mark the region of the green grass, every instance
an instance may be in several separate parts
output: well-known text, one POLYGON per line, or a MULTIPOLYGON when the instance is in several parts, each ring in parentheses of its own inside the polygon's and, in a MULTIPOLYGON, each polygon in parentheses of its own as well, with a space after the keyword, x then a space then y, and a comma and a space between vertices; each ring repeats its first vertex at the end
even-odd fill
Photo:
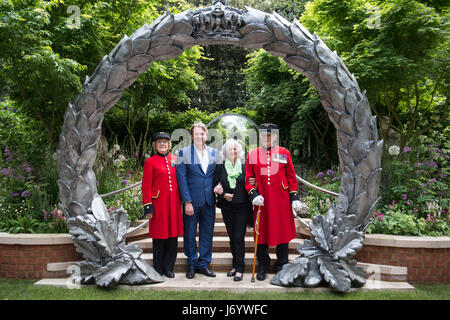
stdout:
POLYGON ((383 291, 375 291, 363 292, 359 291, 342 294, 331 292, 316 292, 312 291, 287 293, 247 293, 239 294, 220 291, 163 291, 141 290, 133 290, 113 288, 114 289, 102 289, 94 286, 77 289, 58 288, 54 287, 38 286, 32 284, 37 281, 29 280, 18 280, 0 279, 0 300, 450 300, 450 285, 416 285, 416 290, 409 292, 383 291))

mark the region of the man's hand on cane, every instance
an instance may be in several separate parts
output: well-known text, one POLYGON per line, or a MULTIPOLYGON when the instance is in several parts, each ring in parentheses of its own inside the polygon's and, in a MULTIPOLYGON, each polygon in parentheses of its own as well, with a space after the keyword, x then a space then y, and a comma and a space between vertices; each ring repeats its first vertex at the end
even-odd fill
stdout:
POLYGON ((260 195, 259 195, 253 199, 252 204, 256 206, 263 206, 264 204, 264 198, 260 195))

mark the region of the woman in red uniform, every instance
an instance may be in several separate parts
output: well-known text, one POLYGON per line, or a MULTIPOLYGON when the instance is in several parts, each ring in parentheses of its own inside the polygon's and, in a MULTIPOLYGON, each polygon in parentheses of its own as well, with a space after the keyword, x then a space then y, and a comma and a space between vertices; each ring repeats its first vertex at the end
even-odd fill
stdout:
POLYGON ((178 242, 177 237, 183 235, 182 213, 180 202, 180 198, 176 176, 176 157, 169 153, 171 146, 169 133, 159 132, 154 136, 153 148, 157 153, 146 160, 144 166, 142 184, 142 201, 145 215, 149 218, 149 235, 153 240, 153 264, 156 271, 170 278, 175 276, 173 270, 177 256, 178 242))

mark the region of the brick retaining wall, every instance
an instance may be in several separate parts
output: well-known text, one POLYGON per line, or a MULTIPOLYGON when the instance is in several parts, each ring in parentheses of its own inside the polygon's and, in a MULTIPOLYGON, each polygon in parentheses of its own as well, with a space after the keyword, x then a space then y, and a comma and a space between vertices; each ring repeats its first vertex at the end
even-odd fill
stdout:
MULTIPOLYGON (((78 261, 83 260, 82 255, 77 252, 69 234, 33 234, 15 235, 4 233, 0 233, 0 278, 31 279, 40 279, 48 276, 47 263, 78 261)), ((148 227, 144 229, 138 230, 126 237, 126 242, 130 242, 148 238, 148 227)), ((66 272, 62 272, 59 276, 66 276, 66 272)), ((53 272, 49 274, 56 275, 53 272)))
POLYGON ((46 277, 47 267, 47 263, 58 262, 75 261, 82 260, 82 255, 75 251, 75 248, 73 244, 32 245, 4 244, 0 244, 0 278, 33 279, 37 279, 46 277))
POLYGON ((408 268, 407 277, 407 281, 411 283, 433 284, 434 283, 450 283, 450 248, 408 248, 383 246, 365 245, 357 254, 355 257, 358 262, 373 263, 394 266, 402 266, 408 268))
MULTIPOLYGON (((358 262, 369 263, 383 265, 408 267, 407 281, 413 283, 450 283, 450 237, 408 237, 381 235, 366 235, 364 246, 355 257, 358 262)), ((0 232, 0 278, 33 279, 45 278, 47 274, 47 264, 55 262, 66 262, 82 260, 81 254, 77 252, 68 234, 56 235, 10 235, 0 232)), ((148 238, 148 230, 143 229, 127 237, 127 242, 148 238)))

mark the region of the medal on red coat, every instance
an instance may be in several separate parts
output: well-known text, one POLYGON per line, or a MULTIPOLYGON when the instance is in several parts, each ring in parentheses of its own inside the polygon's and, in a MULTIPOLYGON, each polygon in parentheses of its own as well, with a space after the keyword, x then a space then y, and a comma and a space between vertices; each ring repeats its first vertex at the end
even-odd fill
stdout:
POLYGON ((285 154, 273 154, 272 159, 275 162, 282 163, 286 164, 287 162, 287 158, 285 154))

